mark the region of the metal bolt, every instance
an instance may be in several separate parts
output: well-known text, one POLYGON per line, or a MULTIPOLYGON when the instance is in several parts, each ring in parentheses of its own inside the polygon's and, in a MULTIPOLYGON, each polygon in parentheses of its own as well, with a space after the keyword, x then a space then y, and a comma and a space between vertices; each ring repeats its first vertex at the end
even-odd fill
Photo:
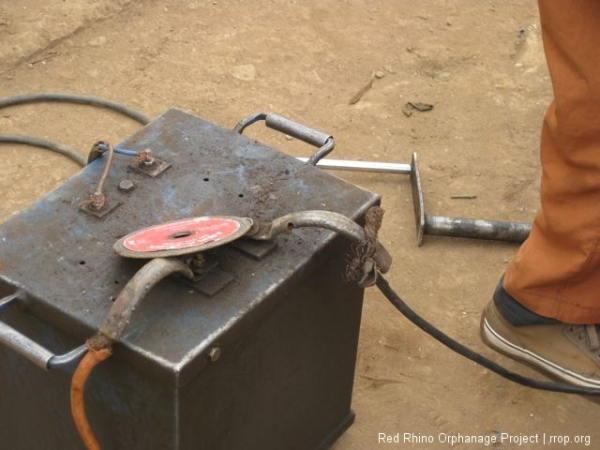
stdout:
POLYGON ((215 362, 218 361, 221 356, 221 352, 222 354, 220 347, 214 347, 209 350, 208 355, 211 362, 215 362))
POLYGON ((143 152, 144 154, 142 162, 142 165, 147 166, 151 166, 155 163, 155 159, 152 155, 152 150, 146 148, 143 152))
POLYGON ((133 182, 130 180, 123 180, 119 183, 118 188, 119 190, 123 192, 129 192, 133 190, 135 186, 133 182))
POLYGON ((205 266, 206 266, 207 262, 206 257, 201 253, 196 253, 193 258, 192 260, 192 264, 194 268, 201 268, 205 266))
POLYGON ((94 211, 99 211, 105 207, 106 201, 105 196, 101 193, 91 193, 90 196, 89 204, 89 208, 94 211))

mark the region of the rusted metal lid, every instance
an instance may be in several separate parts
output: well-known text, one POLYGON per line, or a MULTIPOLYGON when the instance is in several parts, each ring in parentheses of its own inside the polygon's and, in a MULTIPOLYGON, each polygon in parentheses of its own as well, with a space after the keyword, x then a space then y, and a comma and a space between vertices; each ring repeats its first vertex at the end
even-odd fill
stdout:
POLYGON ((229 216, 205 216, 174 221, 145 228, 126 235, 114 244, 113 248, 121 256, 132 258, 151 258, 176 256, 204 251, 234 241, 247 233, 253 224, 252 219, 229 216))

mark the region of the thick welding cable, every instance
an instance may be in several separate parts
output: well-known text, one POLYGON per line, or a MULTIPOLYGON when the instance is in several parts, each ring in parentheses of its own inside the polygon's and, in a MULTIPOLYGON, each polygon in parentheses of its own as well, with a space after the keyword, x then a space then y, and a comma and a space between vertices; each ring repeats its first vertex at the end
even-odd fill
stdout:
POLYGON ((78 431, 85 445, 87 450, 101 450, 87 418, 84 401, 85 385, 92 371, 98 364, 111 356, 113 343, 117 342, 131 320, 132 315, 136 308, 155 285, 168 276, 177 273, 189 279, 193 279, 194 275, 190 268, 183 262, 176 258, 155 258, 146 263, 129 281, 121 291, 112 305, 103 324, 95 335, 86 342, 88 351, 75 371, 71 384, 71 404, 72 414, 78 431))
MULTIPOLYGON (((63 93, 43 93, 32 93, 20 94, 4 98, 0 98, 0 109, 8 107, 21 105, 30 103, 49 102, 60 102, 78 104, 104 108, 109 109, 124 115, 144 125, 149 123, 150 119, 139 111, 117 102, 93 96, 63 93)), ((0 135, 0 143, 15 143, 44 148, 61 154, 71 159, 82 167, 86 165, 86 160, 75 151, 62 144, 31 136, 11 135, 0 135)), ((130 155, 128 151, 122 151, 119 149, 115 152, 130 155)))
POLYGON ((93 369, 103 361, 107 359, 112 355, 112 351, 110 347, 97 350, 88 344, 88 351, 79 364, 72 378, 70 398, 71 398, 71 408, 72 414, 76 427, 83 442, 87 450, 100 450, 99 444, 92 430, 86 415, 84 394, 86 383, 93 369))
MULTIPOLYGON (((0 134, 0 143, 10 143, 26 145, 42 148, 52 151, 67 157, 79 165, 83 167, 89 162, 84 157, 80 155, 74 150, 62 144, 44 139, 26 135, 0 134)), ((138 152, 131 150, 124 149, 119 147, 115 147, 113 152, 127 156, 137 156, 138 152)), ((104 152, 108 151, 108 147, 101 147, 101 151, 104 152)))
POLYGON ((51 93, 43 92, 41 93, 31 93, 21 94, 4 98, 0 98, 0 109, 8 107, 30 103, 43 102, 60 102, 87 105, 109 109, 122 114, 144 125, 149 123, 150 119, 140 112, 117 102, 93 96, 63 93, 51 93))
POLYGON ((547 391, 581 395, 600 396, 600 389, 577 387, 555 382, 547 382, 528 378, 514 372, 510 371, 489 359, 475 352, 456 341, 438 329, 414 312, 399 296, 391 287, 382 275, 378 275, 376 283, 379 289, 384 295, 408 320, 442 344, 466 358, 509 380, 527 387, 547 391))
POLYGON ((0 143, 12 143, 44 148, 65 156, 73 161, 83 167, 87 164, 86 159, 74 150, 62 144, 35 137, 9 134, 7 135, 0 135, 0 143))

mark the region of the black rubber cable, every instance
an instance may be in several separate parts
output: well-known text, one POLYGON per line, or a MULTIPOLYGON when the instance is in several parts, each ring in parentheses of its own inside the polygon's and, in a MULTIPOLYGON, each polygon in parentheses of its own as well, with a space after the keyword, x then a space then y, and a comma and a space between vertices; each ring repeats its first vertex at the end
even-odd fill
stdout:
POLYGON ((408 320, 442 344, 466 358, 509 380, 530 388, 541 390, 572 394, 598 396, 600 395, 600 389, 577 387, 560 383, 543 381, 532 379, 513 372, 503 367, 491 360, 475 352, 456 341, 438 329, 414 312, 399 296, 390 286, 383 276, 379 274, 376 282, 377 286, 384 295, 408 320))
POLYGON ((61 102, 87 105, 106 108, 120 113, 144 125, 150 122, 149 118, 140 112, 117 102, 112 101, 93 96, 63 93, 49 93, 44 92, 38 93, 20 94, 0 99, 0 109, 11 106, 19 105, 38 102, 61 102))
POLYGON ((15 135, 9 134, 11 135, 0 135, 0 143, 13 143, 27 145, 44 148, 55 152, 65 156, 83 167, 87 164, 87 159, 80 155, 74 150, 62 144, 31 136, 15 135))
MULTIPOLYGON (((63 93, 43 93, 20 94, 0 99, 0 109, 29 103, 44 102, 61 102, 87 105, 106 108, 120 113, 144 125, 150 122, 149 118, 140 112, 117 102, 112 101, 93 96, 63 93)), ((0 143, 14 143, 44 148, 63 155, 67 157, 83 167, 87 164, 87 159, 80 155, 74 150, 62 144, 31 136, 17 135, 7 134, 9 135, 0 135, 0 143)), ((118 148, 114 150, 118 153, 123 152, 118 148)), ((128 154, 126 150, 124 154, 128 154)))

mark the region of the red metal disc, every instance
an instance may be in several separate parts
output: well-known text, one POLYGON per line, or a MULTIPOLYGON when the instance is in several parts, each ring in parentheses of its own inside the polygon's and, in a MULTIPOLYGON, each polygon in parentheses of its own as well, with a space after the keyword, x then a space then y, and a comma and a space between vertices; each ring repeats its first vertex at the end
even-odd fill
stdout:
POLYGON ((251 219, 234 217, 219 217, 210 216, 186 219, 153 226, 132 233, 119 240, 114 246, 115 251, 122 256, 137 258, 143 258, 166 257, 198 252, 219 246, 232 241, 246 234, 252 224, 251 219))

